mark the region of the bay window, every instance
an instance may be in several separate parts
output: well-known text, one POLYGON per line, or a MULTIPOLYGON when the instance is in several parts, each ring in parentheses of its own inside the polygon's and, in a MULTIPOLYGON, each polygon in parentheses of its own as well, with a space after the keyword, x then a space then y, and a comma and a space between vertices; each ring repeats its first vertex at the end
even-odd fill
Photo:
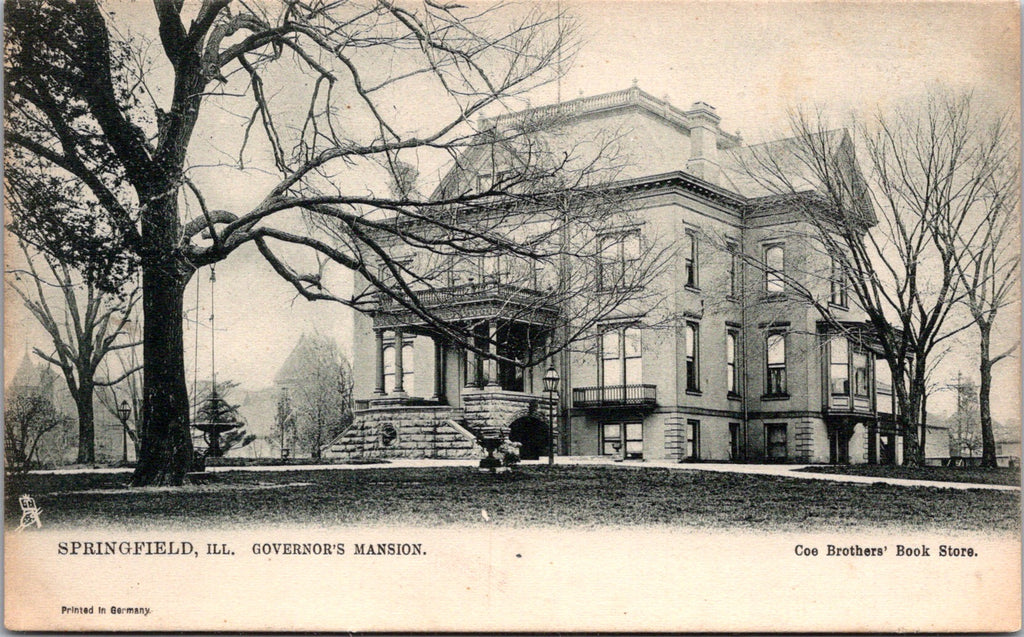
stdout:
POLYGON ((848 359, 849 353, 848 340, 843 337, 836 337, 831 340, 830 345, 830 391, 832 395, 837 395, 848 396, 850 388, 849 383, 849 363, 848 359))

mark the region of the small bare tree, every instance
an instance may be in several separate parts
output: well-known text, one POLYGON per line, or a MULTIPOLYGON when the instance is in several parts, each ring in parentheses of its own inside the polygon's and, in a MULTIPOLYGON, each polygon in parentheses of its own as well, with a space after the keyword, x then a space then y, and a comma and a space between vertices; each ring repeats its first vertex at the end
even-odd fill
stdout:
MULTIPOLYGON (((303 335, 292 356, 297 365, 291 369, 290 378, 278 380, 284 382, 288 390, 290 413, 279 413, 279 422, 293 421, 295 441, 307 450, 312 458, 319 459, 323 449, 352 423, 352 396, 353 380, 350 366, 333 339, 319 335, 303 335)), ((287 409, 283 404, 279 404, 279 411, 287 409)))
POLYGON ((982 448, 982 439, 977 385, 972 381, 958 376, 957 380, 952 387, 956 394, 957 405, 949 423, 951 438, 951 443, 959 456, 975 457, 976 452, 982 448))
POLYGON ((43 372, 40 377, 38 386, 28 388, 22 388, 6 399, 4 419, 5 471, 9 473, 23 473, 32 468, 37 460, 39 452, 47 436, 58 432, 69 424, 69 417, 59 412, 52 400, 53 385, 56 379, 54 374, 43 372))
POLYGON ((140 296, 134 288, 119 296, 103 292, 94 283, 83 279, 70 268, 49 255, 32 250, 23 242, 19 242, 26 268, 9 270, 8 283, 51 339, 52 350, 34 349, 35 355, 60 369, 77 409, 78 425, 78 464, 95 462, 94 399, 97 389, 119 383, 140 369, 141 364, 125 368, 114 378, 99 373, 100 368, 110 353, 140 345, 129 337, 127 330, 130 315, 140 296))
MULTIPOLYGON (((125 429, 124 434, 132 442, 136 458, 138 458, 140 441, 138 429, 142 414, 142 381, 140 351, 138 346, 120 348, 104 358, 100 371, 103 379, 116 379, 112 384, 109 380, 104 380, 97 388, 97 396, 101 404, 108 413, 118 420, 125 429), (122 422, 120 410, 122 403, 127 403, 129 410, 129 418, 122 422)), ((137 343, 141 342, 141 327, 137 320, 131 320, 126 324, 127 338, 129 342, 137 343)), ((138 317, 137 311, 133 316, 138 317)))

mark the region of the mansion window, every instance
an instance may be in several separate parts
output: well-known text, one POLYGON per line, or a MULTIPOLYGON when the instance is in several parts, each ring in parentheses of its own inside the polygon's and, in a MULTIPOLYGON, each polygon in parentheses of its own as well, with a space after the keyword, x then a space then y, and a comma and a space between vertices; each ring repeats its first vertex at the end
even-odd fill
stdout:
POLYGON ((692 322, 687 322, 686 327, 686 390, 692 392, 700 392, 699 343, 699 324, 692 322))
POLYGON ((888 361, 883 358, 877 358, 875 361, 875 382, 877 411, 884 413, 893 413, 893 390, 891 370, 889 366, 888 361))
POLYGON ((726 334, 726 358, 727 380, 727 391, 730 396, 734 396, 739 394, 739 381, 737 363, 738 330, 729 329, 726 334))
POLYGON ((854 350, 851 359, 851 363, 853 379, 853 392, 855 396, 865 397, 869 396, 868 371, 868 356, 866 352, 854 350))
POLYGON ((832 395, 849 395, 850 383, 848 352, 849 352, 848 342, 846 338, 840 337, 832 339, 830 343, 830 391, 832 395))
POLYGON ((765 424, 765 431, 766 453, 769 460, 779 461, 787 459, 787 424, 765 424))
POLYGON ((846 275, 841 263, 836 259, 831 259, 830 286, 830 303, 844 308, 848 306, 848 293, 846 275))
POLYGON ((642 382, 642 346, 640 329, 635 327, 614 327, 606 330, 601 337, 601 365, 602 385, 606 387, 638 384, 642 382))
POLYGON ((699 278, 698 241, 696 230, 687 230, 686 234, 687 246, 685 261, 686 286, 692 288, 699 288, 699 278))
POLYGON ((635 275, 635 268, 640 256, 640 235, 638 230, 628 232, 605 235, 600 238, 600 256, 598 266, 598 288, 604 290, 624 287, 628 286, 635 275))
POLYGON ((543 286, 551 286, 552 282, 549 270, 551 270, 546 261, 512 254, 505 254, 496 252, 492 254, 464 256, 453 258, 445 265, 448 286, 456 286, 473 283, 501 283, 528 289, 539 289, 543 286))
POLYGON ((601 455, 615 456, 627 458, 643 458, 643 425, 639 422, 631 422, 629 423, 604 423, 601 427, 601 455))
POLYGON ((786 339, 784 333, 777 332, 768 334, 766 341, 767 360, 766 389, 766 396, 785 396, 787 392, 786 365, 786 339))
POLYGON ((784 247, 780 244, 765 246, 764 256, 765 268, 765 291, 769 294, 779 294, 784 292, 784 283, 783 279, 784 265, 784 247))
MULTIPOLYGON (((403 390, 409 394, 413 394, 415 378, 414 367, 414 348, 412 344, 405 344, 402 351, 403 374, 402 378, 403 390)), ((396 371, 395 362, 395 347, 393 343, 384 347, 384 385, 385 393, 390 394, 394 392, 396 371)))
POLYGON ((830 342, 830 393, 835 396, 849 396, 851 391, 851 379, 853 396, 866 397, 870 395, 869 384, 869 358, 866 352, 856 347, 851 348, 848 340, 843 337, 835 337, 830 342))
POLYGON ((688 420, 685 430, 685 444, 683 452, 683 458, 690 460, 698 460, 700 457, 700 422, 697 420, 688 420))

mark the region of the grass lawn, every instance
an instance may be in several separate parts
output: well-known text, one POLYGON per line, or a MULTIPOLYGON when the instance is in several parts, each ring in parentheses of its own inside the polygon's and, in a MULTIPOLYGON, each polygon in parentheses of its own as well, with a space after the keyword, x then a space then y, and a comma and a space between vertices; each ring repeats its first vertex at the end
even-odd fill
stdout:
POLYGON ((192 485, 175 489, 125 489, 128 474, 33 475, 7 479, 6 525, 18 524, 18 494, 31 493, 42 510, 45 527, 101 527, 117 529, 146 529, 293 524, 297 526, 374 525, 443 526, 455 525, 552 526, 594 527, 648 525, 714 529, 820 531, 876 529, 946 531, 1020 531, 1019 492, 865 485, 765 476, 647 468, 530 465, 506 475, 481 474, 471 467, 406 468, 343 470, 303 470, 272 472, 238 471, 204 474, 192 485), (484 520, 480 510, 487 510, 490 522, 484 520))
POLYGON ((956 467, 908 467, 889 465, 848 465, 842 466, 822 465, 803 468, 802 471, 821 473, 924 480, 1015 486, 1021 486, 1021 473, 1019 469, 1001 468, 991 469, 956 467))

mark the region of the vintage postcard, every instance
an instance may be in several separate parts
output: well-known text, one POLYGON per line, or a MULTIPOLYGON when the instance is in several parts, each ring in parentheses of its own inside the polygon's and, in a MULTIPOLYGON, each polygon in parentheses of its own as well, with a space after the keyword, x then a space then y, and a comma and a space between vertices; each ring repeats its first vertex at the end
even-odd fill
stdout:
POLYGON ((1020 17, 1017 2, 888 2, 300 0, 8 0, 4 7, 4 619, 7 629, 33 631, 998 632, 1019 630, 1021 618, 1020 17))

